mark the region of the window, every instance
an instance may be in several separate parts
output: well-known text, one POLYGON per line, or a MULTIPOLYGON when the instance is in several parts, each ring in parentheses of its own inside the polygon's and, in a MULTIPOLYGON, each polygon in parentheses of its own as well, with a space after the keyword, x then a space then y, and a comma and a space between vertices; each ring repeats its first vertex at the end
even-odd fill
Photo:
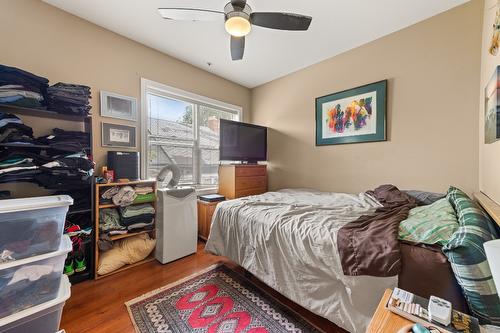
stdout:
POLYGON ((240 120, 241 114, 241 108, 169 87, 143 79, 142 83, 144 112, 143 121, 143 169, 145 178, 154 178, 166 164, 176 164, 181 170, 180 185, 190 185, 211 187, 218 184, 219 146, 219 119, 240 120))

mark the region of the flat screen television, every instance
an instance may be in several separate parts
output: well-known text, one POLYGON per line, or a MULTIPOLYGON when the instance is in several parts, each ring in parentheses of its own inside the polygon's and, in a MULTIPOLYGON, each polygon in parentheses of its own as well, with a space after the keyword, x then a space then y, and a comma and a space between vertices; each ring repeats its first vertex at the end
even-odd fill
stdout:
POLYGON ((221 119, 220 122, 220 136, 219 159, 222 161, 240 161, 250 163, 254 163, 267 160, 267 127, 221 119))

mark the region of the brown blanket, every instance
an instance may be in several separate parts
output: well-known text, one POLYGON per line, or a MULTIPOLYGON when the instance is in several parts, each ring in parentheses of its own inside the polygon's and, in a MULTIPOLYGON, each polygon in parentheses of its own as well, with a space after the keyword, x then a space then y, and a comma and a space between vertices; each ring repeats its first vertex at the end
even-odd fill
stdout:
POLYGON ((442 252, 440 246, 419 244, 401 241, 400 243, 402 264, 401 271, 398 278, 398 287, 405 290, 428 299, 432 295, 445 299, 451 302, 455 310, 470 314, 465 298, 452 270, 451 266, 446 257, 442 252))
POLYGON ((377 209, 373 215, 364 215, 340 229, 337 238, 337 245, 344 274, 352 276, 366 275, 384 277, 398 275, 401 269, 401 255, 398 234, 399 223, 408 217, 409 210, 417 206, 415 200, 392 185, 383 185, 368 193, 379 201, 384 206, 377 209))

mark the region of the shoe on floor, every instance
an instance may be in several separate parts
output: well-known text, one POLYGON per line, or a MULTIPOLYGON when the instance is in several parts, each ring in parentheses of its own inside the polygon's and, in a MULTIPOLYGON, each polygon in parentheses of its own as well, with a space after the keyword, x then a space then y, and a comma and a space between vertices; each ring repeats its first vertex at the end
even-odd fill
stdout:
POLYGON ((75 258, 75 272, 82 272, 86 270, 86 261, 84 255, 81 253, 79 253, 75 258))
POLYGON ((69 258, 67 259, 66 260, 64 266, 64 273, 65 275, 70 276, 74 274, 75 272, 74 268, 74 264, 73 259, 69 258))

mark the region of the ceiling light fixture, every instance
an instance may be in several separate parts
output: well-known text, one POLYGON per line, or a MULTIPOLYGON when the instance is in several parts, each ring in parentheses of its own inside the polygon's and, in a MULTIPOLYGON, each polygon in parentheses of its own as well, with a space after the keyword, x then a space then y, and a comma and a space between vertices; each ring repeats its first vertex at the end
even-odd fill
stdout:
POLYGON ((228 18, 225 23, 225 28, 227 32, 231 35, 235 37, 242 37, 248 35, 251 31, 251 25, 248 19, 245 18, 240 16, 235 16, 228 18))
POLYGON ((250 17, 251 9, 246 3, 244 8, 240 8, 228 3, 225 7, 225 17, 226 19, 225 24, 225 28, 228 33, 232 36, 237 37, 243 37, 249 34, 252 30, 252 26, 250 22, 250 17))

